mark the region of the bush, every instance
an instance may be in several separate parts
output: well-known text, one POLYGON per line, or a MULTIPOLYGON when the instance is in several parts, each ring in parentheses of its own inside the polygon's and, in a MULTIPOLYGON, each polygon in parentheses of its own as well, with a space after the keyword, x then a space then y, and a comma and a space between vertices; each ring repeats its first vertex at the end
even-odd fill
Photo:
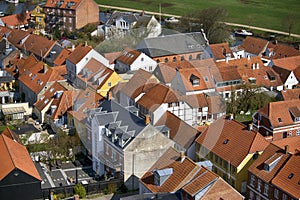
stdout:
POLYGON ((111 183, 109 183, 107 187, 107 189, 106 187, 103 191, 104 194, 111 194, 116 192, 117 190, 116 185, 111 183))
POLYGON ((84 198, 86 195, 86 191, 84 187, 79 183, 80 184, 75 185, 74 188, 74 193, 79 195, 80 198, 84 198))

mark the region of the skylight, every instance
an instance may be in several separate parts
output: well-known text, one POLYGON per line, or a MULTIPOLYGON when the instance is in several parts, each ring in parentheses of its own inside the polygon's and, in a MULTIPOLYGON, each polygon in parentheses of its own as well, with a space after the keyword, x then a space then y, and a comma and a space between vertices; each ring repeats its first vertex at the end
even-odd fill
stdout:
POLYGON ((281 124, 282 120, 281 117, 280 119, 279 117, 278 120, 281 124))
POLYGON ((227 139, 223 141, 223 144, 227 144, 229 141, 229 139, 227 139))
POLYGON ((292 173, 287 177, 290 179, 295 175, 292 173))

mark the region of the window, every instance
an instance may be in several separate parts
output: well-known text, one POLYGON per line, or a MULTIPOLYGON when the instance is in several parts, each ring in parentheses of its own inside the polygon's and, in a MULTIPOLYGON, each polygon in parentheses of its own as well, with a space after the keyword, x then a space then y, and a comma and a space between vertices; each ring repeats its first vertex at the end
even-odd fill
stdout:
POLYGON ((269 186, 266 182, 264 185, 264 195, 268 196, 269 190, 269 186))
POLYGON ((261 192, 261 188, 262 182, 259 178, 258 180, 257 189, 260 193, 261 192))
POLYGON ((249 200, 253 200, 254 199, 254 195, 253 191, 250 191, 249 200))
POLYGON ((168 58, 165 58, 164 62, 167 63, 168 62, 168 58))
POLYGON ((149 66, 149 71, 152 71, 153 70, 152 66, 149 66))
POLYGON ((177 57, 173 57, 173 62, 176 62, 177 59, 175 58, 177 57))
POLYGON ((253 175, 251 175, 250 184, 252 186, 254 186, 255 180, 255 176, 253 175))
POLYGON ((184 56, 181 56, 181 61, 185 60, 184 59, 184 56))
POLYGON ((192 60, 192 55, 190 55, 189 58, 189 60, 192 60))
POLYGON ((196 58, 197 60, 201 60, 201 54, 197 54, 196 58))
POLYGON ((110 82, 108 82, 108 86, 111 87, 112 85, 112 83, 110 82))
POLYGON ((213 158, 213 154, 214 153, 210 152, 210 157, 211 161, 213 158))
POLYGON ((287 138, 287 132, 283 132, 282 138, 287 138))
POLYGON ((144 58, 142 56, 141 61, 144 61, 144 58))
POLYGON ((287 196, 288 195, 284 194, 283 193, 282 200, 287 200, 287 196))
POLYGON ((259 194, 257 195, 256 196, 256 200, 261 200, 261 198, 259 194))
POLYGON ((72 18, 69 18, 69 23, 72 23, 72 18))
POLYGON ((274 196, 277 200, 279 197, 279 193, 278 189, 274 189, 274 196))
POLYGON ((155 61, 158 63, 160 63, 160 60, 158 59, 155 61))
POLYGON ((300 135, 300 130, 297 130, 296 133, 297 137, 298 136, 300 135))

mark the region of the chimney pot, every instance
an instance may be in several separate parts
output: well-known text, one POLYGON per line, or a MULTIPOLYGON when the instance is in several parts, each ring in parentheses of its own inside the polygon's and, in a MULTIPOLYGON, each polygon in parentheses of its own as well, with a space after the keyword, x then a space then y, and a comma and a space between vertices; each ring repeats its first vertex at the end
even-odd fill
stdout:
POLYGON ((289 152, 289 145, 285 145, 284 150, 285 148, 285 154, 288 154, 289 152))
POLYGON ((180 151, 180 162, 183 162, 185 158, 185 152, 184 151, 180 151))
POLYGON ((150 124, 151 121, 150 116, 148 113, 145 117, 145 123, 146 125, 150 124))

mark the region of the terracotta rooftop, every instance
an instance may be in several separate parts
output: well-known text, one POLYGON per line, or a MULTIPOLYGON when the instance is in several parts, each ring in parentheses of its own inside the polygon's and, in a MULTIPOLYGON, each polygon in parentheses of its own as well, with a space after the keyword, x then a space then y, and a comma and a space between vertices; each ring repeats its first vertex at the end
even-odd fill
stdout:
POLYGON ((68 49, 63 49, 58 56, 54 61, 54 64, 58 66, 66 64, 65 63, 65 61, 67 57, 71 54, 71 51, 67 50, 68 49))
POLYGON ((246 50, 244 51, 252 54, 259 55, 264 52, 269 42, 267 40, 254 37, 250 36, 247 36, 240 47, 241 49, 246 50))
POLYGON ((285 44, 273 43, 269 42, 267 46, 267 51, 265 52, 270 54, 266 55, 263 55, 264 58, 268 58, 273 60, 276 59, 281 58, 285 58, 294 56, 298 56, 300 55, 300 51, 296 49, 292 46, 284 45, 285 44))
POLYGON ((11 28, 6 27, 0 26, 0 38, 4 36, 13 30, 9 29, 11 28))
POLYGON ((287 137, 289 138, 285 138, 280 140, 273 141, 272 143, 277 146, 281 148, 282 149, 284 149, 287 144, 289 147, 288 153, 289 152, 291 154, 296 154, 300 153, 300 137, 287 137))
POLYGON ((161 82, 165 84, 170 83, 171 83, 174 78, 176 74, 176 69, 174 69, 174 68, 170 66, 165 64, 166 63, 160 63, 155 69, 153 73, 160 81, 161 82))
POLYGON ((21 48, 38 56, 45 58, 45 57, 55 44, 56 42, 52 40, 50 40, 42 36, 37 35, 33 34, 30 34, 30 35, 21 46, 21 48))
POLYGON ((223 117, 217 120, 208 127, 196 140, 196 142, 208 149, 223 159, 231 163, 233 166, 238 167, 244 160, 248 154, 254 154, 252 153, 263 151, 269 143, 260 134, 253 131, 249 131, 245 125, 233 120, 225 119, 227 118, 223 117), (232 151, 233 148, 236 151, 232 151))
POLYGON ((271 102, 260 109, 257 111, 261 114, 265 116, 269 119, 271 124, 274 128, 281 127, 289 125, 294 125, 295 123, 292 117, 292 114, 290 109, 293 107, 297 108, 299 111, 300 107, 300 99, 295 99, 295 100, 273 102, 271 102))
POLYGON ((296 89, 282 90, 281 93, 282 95, 284 100, 286 101, 296 99, 300 99, 300 88, 294 88, 296 89))
POLYGON ((116 59, 121 55, 122 55, 122 52, 113 52, 109 53, 105 53, 104 56, 109 62, 111 64, 113 64, 116 59))
POLYGON ((41 97, 42 98, 38 99, 34 105, 37 110, 41 111, 48 105, 52 103, 52 100, 59 97, 58 92, 66 91, 66 88, 62 86, 59 82, 54 82, 45 92, 41 97))
POLYGON ((59 74, 58 74, 56 70, 51 68, 47 66, 43 62, 39 62, 31 68, 27 70, 22 74, 20 75, 19 80, 21 82, 32 91, 37 94, 38 93, 43 89, 45 85, 55 81, 64 80, 64 78, 59 74))
POLYGON ((81 2, 81 0, 74 0, 70 1, 64 0, 47 0, 46 5, 45 3, 45 7, 56 8, 65 9, 69 9, 73 10, 76 9, 81 2))
POLYGON ((18 135, 16 134, 7 126, 1 133, 2 134, 3 134, 12 140, 14 140, 21 144, 22 144, 22 143, 18 135))
POLYGON ((280 169, 289 158, 292 155, 288 154, 285 154, 284 150, 271 143, 258 158, 258 159, 253 162, 253 163, 249 168, 250 172, 266 182, 270 182, 276 175, 280 169), (268 170, 264 169, 265 162, 275 156, 279 158, 278 162, 274 163, 272 169, 268 170))
POLYGON ((22 42, 23 41, 24 43, 24 41, 31 33, 29 31, 25 31, 18 29, 13 29, 9 34, 7 38, 10 43, 15 46, 19 48, 21 48, 22 42))
MULTIPOLYGON (((278 59, 276 59, 272 60, 272 61, 274 65, 273 67, 285 69, 287 71, 293 71, 298 80, 300 80, 300 56, 292 56, 294 57, 289 57, 278 59)), ((300 51, 299 52, 300 54, 300 51)), ((286 81, 286 78, 285 79, 286 81)))
POLYGON ((300 161, 300 155, 293 155, 284 165, 272 181, 272 183, 275 187, 279 188, 292 196, 297 199, 299 199, 300 197, 300 192, 299 194, 300 188, 300 182, 299 184, 300 178, 300 173, 299 169, 300 161))
POLYGON ((87 111, 98 107, 101 101, 104 100, 104 97, 103 97, 99 94, 93 91, 89 88, 84 89, 86 90, 80 90, 76 92, 76 97, 75 97, 72 109, 69 112, 70 114, 79 121, 80 121, 84 120, 87 116, 87 111))
POLYGON ((24 25, 28 24, 28 20, 30 19, 30 13, 29 11, 26 15, 26 17, 23 21, 19 21, 17 15, 18 17, 18 14, 14 14, 2 17, 1 18, 1 19, 6 26, 12 26, 14 27, 20 25, 24 25))
POLYGON ((166 151, 150 169, 149 171, 144 174, 140 180, 145 187, 153 193, 162 192, 175 192, 183 187, 187 183, 197 174, 200 169, 200 167, 190 159, 186 156, 181 163, 179 152, 172 148, 171 148, 166 151), (167 180, 160 186, 154 185, 154 175, 153 171, 154 169, 158 170, 165 169, 168 168, 172 168, 173 172, 167 180))
POLYGON ((93 58, 83 67, 83 68, 79 73, 77 76, 77 78, 78 78, 84 82, 86 82, 90 87, 95 89, 96 90, 102 87, 111 76, 112 75, 114 71, 111 69, 105 66, 100 62, 93 58))
POLYGON ((48 112, 50 112, 51 116, 50 117, 54 120, 60 119, 64 115, 71 109, 75 101, 76 96, 75 95, 75 91, 63 91, 61 95, 57 98, 52 101, 51 106, 48 112), (55 108, 52 112, 51 107, 54 106, 55 106, 55 108))
POLYGON ((139 55, 140 57, 141 52, 139 51, 127 48, 125 49, 124 49, 120 56, 116 59, 116 60, 125 64, 129 66, 130 65, 138 58, 139 55))
POLYGON ((146 71, 142 69, 138 69, 133 76, 126 84, 122 89, 121 92, 122 92, 133 99, 134 99, 140 95, 141 93, 145 93, 147 91, 159 82, 151 73, 146 71))
POLYGON ((28 70, 32 67, 36 65, 38 62, 38 61, 34 55, 32 54, 28 57, 21 57, 21 58, 18 56, 14 58, 14 59, 10 61, 11 66, 6 68, 6 71, 14 77, 17 78, 28 70))
POLYGON ((136 103, 151 111, 153 111, 158 108, 161 104, 166 103, 171 103, 180 102, 181 100, 181 95, 179 94, 175 91, 167 86, 166 86, 162 84, 157 84, 154 86, 145 93, 136 103))
POLYGON ((86 56, 92 49, 92 47, 88 46, 83 45, 85 44, 81 44, 77 46, 74 50, 67 58, 71 63, 76 64, 84 58, 84 56, 86 56))
POLYGON ((195 140, 198 135, 198 130, 189 125, 185 122, 170 112, 168 110, 158 121, 155 125, 156 126, 160 126, 164 125, 170 129, 169 138, 176 142, 178 144, 182 147, 186 149, 188 149, 192 144, 195 140))
POLYGON ((230 48, 228 43, 220 43, 218 44, 211 44, 209 45, 214 56, 216 60, 221 60, 226 58, 226 56, 227 54, 227 57, 232 58, 234 57, 231 49, 230 48))
POLYGON ((250 58, 244 58, 232 60, 227 61, 229 62, 224 61, 218 62, 216 63, 219 69, 223 79, 228 80, 234 80, 241 79, 237 76, 234 70, 237 70, 238 73, 242 80, 246 82, 246 83, 250 83, 250 79, 251 79, 255 78, 256 82, 255 84, 258 86, 271 87, 282 85, 282 82, 279 75, 271 68, 267 66, 264 66, 264 64, 260 58, 261 57, 252 57, 250 58), (228 67, 227 68, 224 72, 223 69, 224 67, 228 67), (231 69, 234 69, 232 72, 228 73, 231 69))
POLYGON ((35 178, 36 179, 41 181, 41 178, 28 152, 27 151, 26 147, 12 140, 3 134, 1 134, 0 137, 0 152, 1 154, 0 159, 1 165, 0 176, 0 180, 2 180, 10 173, 14 170, 17 169, 35 178))

